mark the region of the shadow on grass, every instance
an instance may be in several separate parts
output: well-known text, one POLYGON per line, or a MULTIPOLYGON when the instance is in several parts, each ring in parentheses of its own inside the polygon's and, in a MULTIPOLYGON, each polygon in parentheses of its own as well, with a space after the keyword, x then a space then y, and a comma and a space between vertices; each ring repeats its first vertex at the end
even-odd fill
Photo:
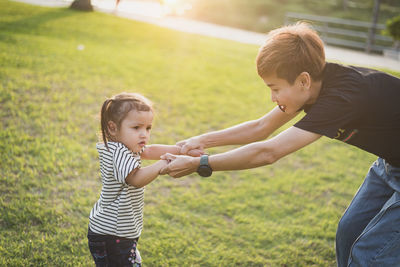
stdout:
POLYGON ((43 13, 37 14, 10 22, 2 23, 0 25, 0 31, 16 33, 26 33, 31 34, 35 33, 35 29, 38 29, 41 25, 51 21, 53 21, 72 16, 80 14, 81 12, 69 9, 70 8, 59 8, 55 9, 52 9, 43 13))

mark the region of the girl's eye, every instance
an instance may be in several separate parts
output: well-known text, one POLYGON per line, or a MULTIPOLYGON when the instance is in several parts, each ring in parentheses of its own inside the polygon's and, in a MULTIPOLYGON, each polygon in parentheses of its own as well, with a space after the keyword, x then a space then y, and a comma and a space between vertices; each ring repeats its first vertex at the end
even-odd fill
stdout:
POLYGON ((138 130, 139 128, 139 126, 134 126, 133 129, 138 130))
POLYGON ((151 129, 151 127, 147 127, 147 131, 150 131, 151 129))

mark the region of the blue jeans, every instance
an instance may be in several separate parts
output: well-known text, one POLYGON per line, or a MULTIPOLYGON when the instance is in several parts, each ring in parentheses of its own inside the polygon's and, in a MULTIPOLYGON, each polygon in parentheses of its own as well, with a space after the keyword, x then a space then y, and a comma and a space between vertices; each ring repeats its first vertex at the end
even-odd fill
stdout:
POLYGON ((130 239, 126 238, 109 235, 102 235, 92 232, 89 227, 88 232, 88 240, 89 248, 95 263, 97 267, 123 267, 127 266, 132 267, 138 267, 142 266, 141 258, 137 246, 138 238, 134 239, 130 239))
POLYGON ((388 266, 400 266, 400 168, 386 163, 384 159, 379 158, 371 167, 362 185, 344 214, 339 223, 336 236, 336 248, 337 262, 339 267, 350 266, 377 266, 381 267, 388 266))

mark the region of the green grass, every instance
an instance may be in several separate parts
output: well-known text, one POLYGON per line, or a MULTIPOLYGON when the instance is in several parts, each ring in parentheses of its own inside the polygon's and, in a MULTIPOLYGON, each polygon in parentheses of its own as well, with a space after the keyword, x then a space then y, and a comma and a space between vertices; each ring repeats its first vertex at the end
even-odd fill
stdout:
MULTIPOLYGON (((1 0, 0 5, 0 111, 1 117, 0 142, 0 266, 93 266, 86 239, 88 215, 100 192, 100 183, 96 148, 98 125, 98 113, 104 98, 122 91, 134 91, 142 93, 154 101, 157 111, 152 138, 153 143, 173 144, 177 141, 201 133, 259 117, 272 108, 268 93, 262 82, 257 76, 254 62, 258 47, 182 33, 99 13, 84 13, 63 9, 43 8, 1 0), (82 44, 86 48, 81 51, 76 48, 82 44)), ((335 266, 334 239, 337 222, 357 189, 375 156, 323 137, 322 140, 270 166, 241 172, 219 172, 209 179, 203 179, 195 175, 175 180, 164 175, 146 188, 145 207, 145 226, 139 245, 146 266, 335 266)), ((211 153, 224 151, 230 148, 214 148, 211 153)))

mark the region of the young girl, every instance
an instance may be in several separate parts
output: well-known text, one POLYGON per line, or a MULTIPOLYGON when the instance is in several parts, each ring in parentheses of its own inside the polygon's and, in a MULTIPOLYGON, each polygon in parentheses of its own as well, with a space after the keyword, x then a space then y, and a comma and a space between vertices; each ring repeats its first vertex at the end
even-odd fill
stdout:
POLYGON ((99 153, 102 189, 99 199, 91 211, 89 219, 88 239, 90 251, 97 266, 141 266, 141 258, 136 246, 142 230, 143 222, 144 186, 150 183, 160 174, 160 170, 167 165, 167 160, 160 160, 149 166, 141 168, 141 158, 157 160, 166 152, 179 154, 180 148, 176 146, 160 145, 154 145, 146 146, 149 140, 154 114, 151 101, 141 95, 133 93, 122 93, 104 101, 101 111, 101 127, 103 142, 96 145, 99 153))

